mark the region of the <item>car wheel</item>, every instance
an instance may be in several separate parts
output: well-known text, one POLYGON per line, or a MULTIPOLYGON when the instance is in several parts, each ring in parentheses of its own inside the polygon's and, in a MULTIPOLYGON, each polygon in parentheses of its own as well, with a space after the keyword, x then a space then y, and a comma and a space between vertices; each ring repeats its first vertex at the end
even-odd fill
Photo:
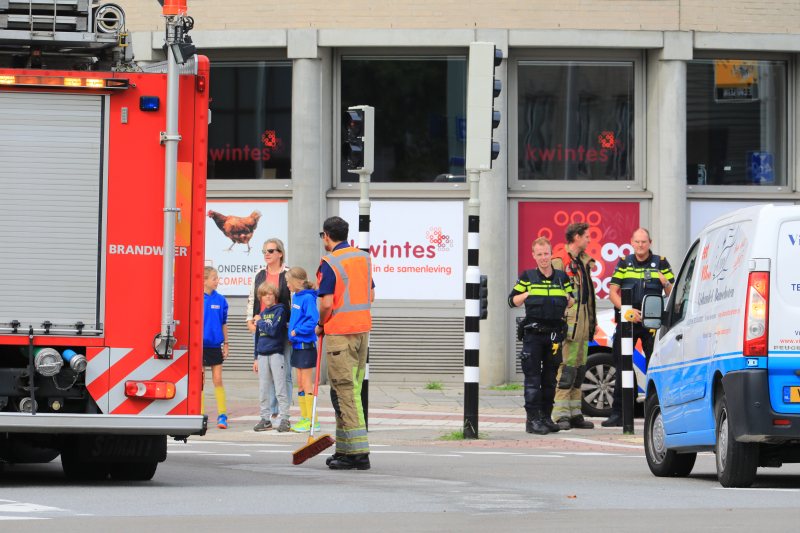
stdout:
POLYGON ((613 355, 609 353, 599 353, 588 357, 586 365, 587 366, 585 378, 581 386, 582 395, 581 410, 584 415, 590 417, 610 417, 612 413, 613 391, 616 379, 616 373, 613 355))
POLYGON ((684 477, 690 474, 696 461, 697 453, 678 454, 676 451, 667 449, 665 442, 666 433, 663 422, 658 396, 654 394, 646 400, 645 411, 645 426, 644 433, 645 453, 648 465, 652 473, 658 477, 684 477))
POLYGON ((716 432, 716 454, 717 476, 720 483, 723 487, 747 488, 751 486, 755 480, 757 472, 759 456, 759 444, 737 442, 733 437, 733 433, 729 418, 729 411, 724 390, 715 405, 716 432))

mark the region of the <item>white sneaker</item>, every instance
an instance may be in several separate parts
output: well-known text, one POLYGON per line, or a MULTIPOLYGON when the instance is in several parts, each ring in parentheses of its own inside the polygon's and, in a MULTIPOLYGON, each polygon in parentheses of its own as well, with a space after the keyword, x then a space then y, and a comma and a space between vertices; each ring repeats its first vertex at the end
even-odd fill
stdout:
POLYGON ((641 393, 637 396, 636 401, 638 403, 644 403, 645 399, 645 394, 641 394, 641 393))

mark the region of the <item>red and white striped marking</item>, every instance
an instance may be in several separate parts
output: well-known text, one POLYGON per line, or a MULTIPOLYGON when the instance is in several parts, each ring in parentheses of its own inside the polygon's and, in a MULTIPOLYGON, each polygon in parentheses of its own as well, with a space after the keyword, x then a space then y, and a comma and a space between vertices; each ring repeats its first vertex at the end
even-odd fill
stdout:
POLYGON ((87 388, 103 413, 120 414, 147 414, 152 415, 185 414, 188 395, 188 375, 187 350, 175 350, 173 360, 157 359, 150 353, 138 353, 129 348, 88 348, 86 378, 87 388), (145 380, 168 381, 176 384, 176 396, 169 400, 155 400, 136 398, 128 398, 125 394, 125 383, 129 380, 145 380))

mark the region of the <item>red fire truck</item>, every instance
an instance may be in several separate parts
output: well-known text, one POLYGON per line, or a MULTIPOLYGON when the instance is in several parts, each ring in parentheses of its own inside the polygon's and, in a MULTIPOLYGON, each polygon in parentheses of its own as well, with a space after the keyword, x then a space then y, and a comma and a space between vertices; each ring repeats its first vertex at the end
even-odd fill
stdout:
POLYGON ((209 62, 196 54, 187 34, 193 23, 182 4, 166 0, 165 62, 144 67, 135 64, 122 8, 94 0, 9 0, 0 3, 0 263, 4 271, 0 277, 0 460, 13 463, 53 461, 60 453, 65 474, 72 479, 152 479, 159 462, 166 460, 166 439, 205 434, 208 419, 201 414, 204 244, 209 62))

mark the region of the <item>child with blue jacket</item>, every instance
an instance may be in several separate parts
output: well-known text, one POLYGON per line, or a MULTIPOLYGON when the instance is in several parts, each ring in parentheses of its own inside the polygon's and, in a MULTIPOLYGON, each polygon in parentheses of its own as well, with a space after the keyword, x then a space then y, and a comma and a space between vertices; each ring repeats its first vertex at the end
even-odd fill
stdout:
POLYGON ((258 424, 254 427, 254 431, 264 431, 273 427, 270 418, 270 389, 273 384, 279 407, 279 415, 276 421, 278 425, 277 432, 288 432, 290 428, 289 417, 289 405, 286 387, 286 372, 291 370, 285 368, 284 355, 286 332, 286 310, 284 304, 276 302, 279 295, 279 290, 273 283, 265 282, 258 287, 257 295, 260 300, 265 303, 265 308, 261 313, 253 317, 257 330, 256 352, 253 370, 259 374, 261 419, 258 424))
MULTIPOLYGON (((301 412, 301 419, 291 430, 297 432, 309 432, 311 427, 311 420, 314 396, 312 386, 313 370, 316 366, 317 356, 317 349, 315 328, 319 320, 319 313, 317 307, 317 299, 316 284, 308 279, 307 272, 299 267, 293 267, 286 274, 287 285, 293 294, 291 315, 288 327, 289 339, 292 344, 291 366, 296 369, 298 388, 298 401, 301 412)), ((319 427, 319 422, 315 419, 315 432, 319 427)))

